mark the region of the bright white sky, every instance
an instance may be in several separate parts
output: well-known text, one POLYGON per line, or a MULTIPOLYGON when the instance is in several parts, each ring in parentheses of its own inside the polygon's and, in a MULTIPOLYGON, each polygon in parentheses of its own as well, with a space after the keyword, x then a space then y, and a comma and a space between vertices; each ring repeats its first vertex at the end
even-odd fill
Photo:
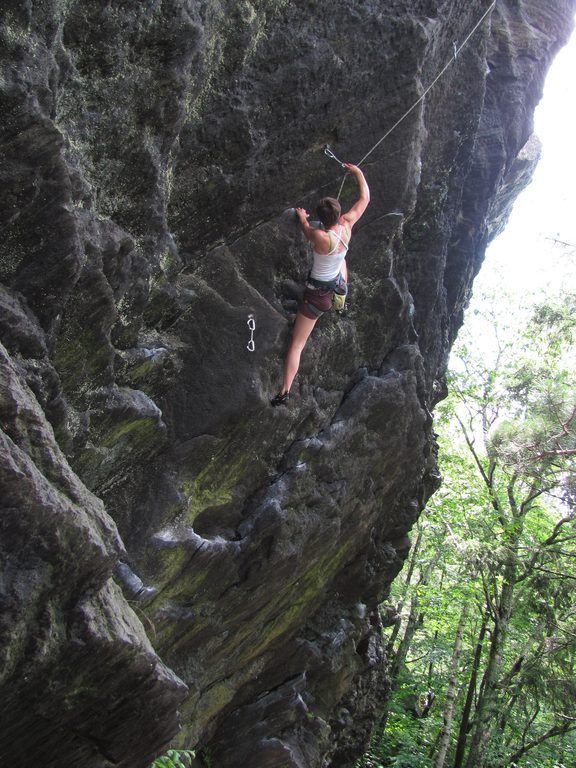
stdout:
POLYGON ((495 281, 513 293, 548 287, 576 288, 576 35, 574 33, 569 43, 559 52, 548 73, 543 96, 535 115, 535 132, 543 143, 542 155, 531 184, 517 200, 505 231, 490 246, 475 288, 475 292, 484 285, 495 285, 495 281), (550 237, 573 244, 575 248, 571 251, 554 244, 550 237))

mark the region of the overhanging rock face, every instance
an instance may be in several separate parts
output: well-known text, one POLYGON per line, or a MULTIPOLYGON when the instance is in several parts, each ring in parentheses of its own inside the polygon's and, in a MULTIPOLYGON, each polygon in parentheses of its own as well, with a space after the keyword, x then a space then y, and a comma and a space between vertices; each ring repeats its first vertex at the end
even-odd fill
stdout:
MULTIPOLYGON (((288 407, 271 409, 309 255, 288 208, 339 192, 339 167, 321 153, 326 142, 344 159, 358 161, 416 101, 492 4, 481 0, 348 0, 344 2, 141 0, 45 0, 41 3, 6 0, 2 9, 0 314, 1 640, 0 755, 2 764, 144 768, 169 743, 202 749, 219 768, 349 768, 362 751, 387 689, 378 607, 409 549, 408 532, 438 481, 431 410, 443 393, 445 362, 490 237, 503 226, 516 193, 529 181, 536 158, 530 123, 550 61, 571 30, 572 0, 498 0, 434 88, 364 163, 373 201, 355 231, 350 253, 351 305, 346 317, 324 316, 312 332, 288 407)), ((344 208, 355 199, 354 183, 348 179, 341 194, 344 208)))

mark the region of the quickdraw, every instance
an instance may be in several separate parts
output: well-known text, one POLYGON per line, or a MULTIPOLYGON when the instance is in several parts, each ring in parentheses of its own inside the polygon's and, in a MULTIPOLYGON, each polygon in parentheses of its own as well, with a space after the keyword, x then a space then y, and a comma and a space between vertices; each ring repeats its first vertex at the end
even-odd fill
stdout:
POLYGON ((328 157, 336 161, 343 168, 345 168, 345 164, 337 158, 333 152, 328 144, 327 143, 324 147, 324 154, 328 157))
POLYGON ((251 313, 248 317, 247 324, 249 329, 251 333, 250 339, 247 345, 248 351, 254 352, 255 350, 254 334, 255 328, 255 321, 254 317, 251 313))

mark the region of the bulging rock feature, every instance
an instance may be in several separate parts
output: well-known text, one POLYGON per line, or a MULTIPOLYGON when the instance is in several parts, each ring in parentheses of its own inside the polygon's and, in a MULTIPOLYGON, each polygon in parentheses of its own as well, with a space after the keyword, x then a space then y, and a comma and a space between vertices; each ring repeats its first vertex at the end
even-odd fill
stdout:
MULTIPOLYGON (((531 175, 539 154, 531 120, 550 61, 571 32, 574 0, 398 0, 294 3, 277 0, 88 1, 27 3, 6 0, 1 14, 0 239, 0 608, 0 764, 144 768, 169 745, 196 749, 200 761, 223 768, 350 768, 365 747, 388 690, 379 607, 410 548, 409 532, 439 480, 431 410, 445 392, 445 364, 489 239, 505 225, 512 203, 531 175), (343 175, 322 147, 353 163, 366 154, 402 115, 407 116, 363 164, 373 198, 352 239, 348 260, 351 289, 347 314, 321 317, 302 356, 300 371, 287 406, 271 409, 310 257, 290 208, 314 209, 317 197, 339 192, 343 175), (433 89, 412 108, 477 24, 475 30, 433 89)), ((346 180, 340 193, 344 209, 355 200, 354 181, 346 180)))

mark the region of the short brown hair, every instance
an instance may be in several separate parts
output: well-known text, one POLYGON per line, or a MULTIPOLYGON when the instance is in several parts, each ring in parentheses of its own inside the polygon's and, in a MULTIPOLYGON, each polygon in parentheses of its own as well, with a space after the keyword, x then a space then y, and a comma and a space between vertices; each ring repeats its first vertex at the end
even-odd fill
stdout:
POLYGON ((341 215, 341 207, 339 202, 334 198, 330 197, 326 197, 321 199, 316 209, 317 214, 324 227, 329 228, 337 223, 341 215))

